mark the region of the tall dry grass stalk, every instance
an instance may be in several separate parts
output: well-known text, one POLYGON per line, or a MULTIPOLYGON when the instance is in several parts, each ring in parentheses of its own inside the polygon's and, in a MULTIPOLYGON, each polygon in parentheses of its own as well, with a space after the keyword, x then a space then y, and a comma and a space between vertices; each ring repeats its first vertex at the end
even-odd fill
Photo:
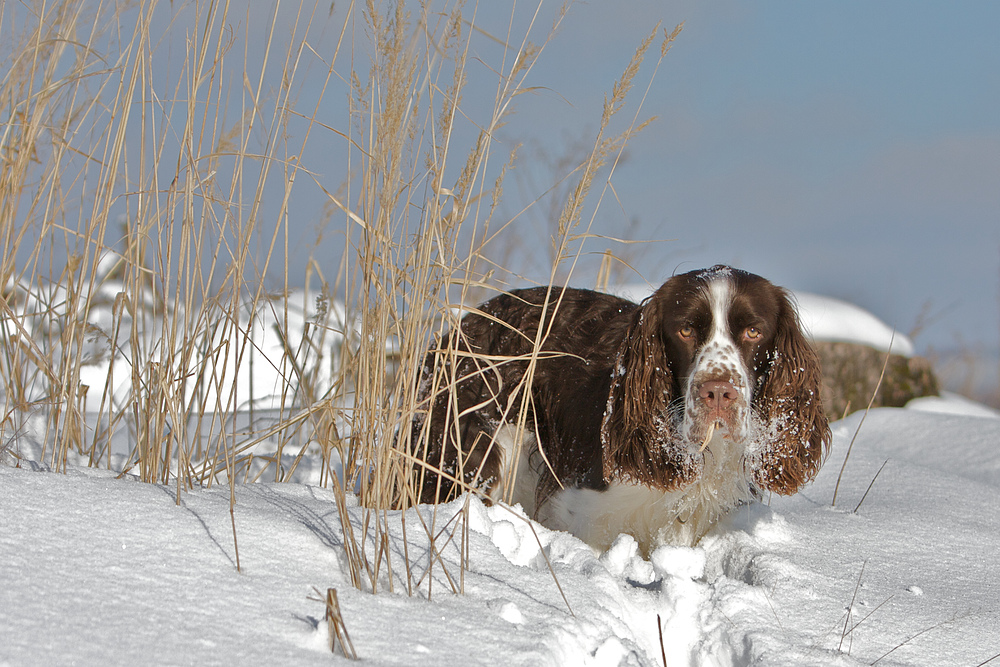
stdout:
MULTIPOLYGON (((415 395, 424 351, 458 320, 460 309, 490 290, 506 238, 517 234, 518 219, 501 216, 502 185, 518 154, 496 138, 567 10, 561 7, 552 25, 540 26, 541 2, 502 34, 487 35, 477 21, 477 7, 463 2, 338 4, 334 21, 326 5, 275 4, 266 18, 225 3, 185 5, 144 0, 123 8, 77 1, 0 5, 0 55, 7 73, 0 84, 0 363, 3 447, 16 457, 28 422, 41 423, 40 458, 57 470, 72 459, 137 475, 140 479, 184 489, 221 483, 235 484, 262 479, 281 481, 318 459, 316 483, 359 496, 362 519, 338 502, 354 585, 374 591, 401 572, 411 593, 430 578, 390 559, 386 513, 416 504, 413 481, 420 468, 407 424, 423 409, 415 395), (330 224, 343 233, 343 255, 294 263, 297 203, 311 196, 328 202, 330 224), (476 38, 502 45, 489 69, 496 80, 492 102, 476 115, 464 107, 476 38), (263 367, 281 379, 277 387, 254 384, 263 367)), ((659 27, 640 46, 601 111, 592 150, 571 175, 574 183, 554 229, 551 283, 570 280, 596 215, 584 219, 584 201, 597 188, 603 201, 624 146, 643 126, 638 114, 612 131, 659 27)), ((431 546, 430 570, 436 546, 455 541, 467 553, 468 516, 412 515, 431 546)), ((429 381, 447 389, 446 352, 429 381)), ((461 591, 464 565, 444 578, 461 591)), ((660 61, 678 32, 663 33, 660 61)), ((523 430, 526 404, 513 415, 523 430)))

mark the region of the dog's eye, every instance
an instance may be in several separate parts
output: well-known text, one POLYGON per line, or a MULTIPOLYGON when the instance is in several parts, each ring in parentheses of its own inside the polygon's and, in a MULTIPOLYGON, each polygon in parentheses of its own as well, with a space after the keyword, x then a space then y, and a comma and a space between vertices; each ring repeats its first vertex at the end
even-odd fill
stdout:
POLYGON ((759 339, 762 335, 761 331, 755 327, 748 327, 744 333, 744 338, 751 341, 759 339))
POLYGON ((693 326, 688 325, 681 328, 678 332, 679 336, 683 339, 687 340, 693 337, 695 332, 693 326))

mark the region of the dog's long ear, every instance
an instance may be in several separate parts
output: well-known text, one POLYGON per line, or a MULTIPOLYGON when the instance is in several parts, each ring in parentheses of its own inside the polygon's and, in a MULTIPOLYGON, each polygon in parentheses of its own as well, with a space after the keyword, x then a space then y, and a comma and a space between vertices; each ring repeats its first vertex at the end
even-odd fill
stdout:
POLYGON ((668 411, 675 392, 675 384, 663 340, 658 300, 655 294, 633 313, 626 335, 618 351, 601 431, 603 474, 605 482, 618 481, 637 482, 648 486, 672 490, 683 485, 692 478, 694 461, 686 451, 674 444, 673 426, 668 411))
POLYGON ((762 387, 755 400, 755 406, 765 421, 765 444, 761 457, 760 465, 754 473, 755 480, 760 487, 782 495, 792 494, 816 475, 831 444, 831 434, 820 396, 821 369, 818 357, 802 333, 796 312, 786 292, 781 289, 781 306, 773 349, 769 351, 770 365, 762 387))

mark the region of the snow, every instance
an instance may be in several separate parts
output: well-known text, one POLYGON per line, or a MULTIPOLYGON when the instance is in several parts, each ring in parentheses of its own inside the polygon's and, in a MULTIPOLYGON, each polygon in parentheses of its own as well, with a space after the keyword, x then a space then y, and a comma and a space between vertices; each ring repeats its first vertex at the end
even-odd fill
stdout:
POLYGON ((929 396, 912 399, 907 405, 908 408, 921 411, 948 414, 958 414, 972 416, 1000 418, 1000 412, 994 409, 952 392, 941 392, 941 396, 929 396))
MULTIPOLYGON (((197 372, 173 379, 184 387, 185 397, 193 397, 208 411, 247 411, 251 406, 265 408, 282 404, 281 397, 290 393, 287 378, 294 376, 293 367, 311 370, 299 383, 299 390, 307 386, 315 396, 323 395, 333 384, 331 358, 345 334, 354 335, 344 307, 321 291, 298 289, 282 297, 262 298, 252 307, 245 304, 234 309, 228 304, 208 306, 197 317, 211 322, 211 326, 195 325, 191 336, 204 337, 206 329, 211 332, 195 352, 197 372), (204 350, 233 349, 232 355, 211 355, 204 350)), ((89 301, 85 342, 79 371, 81 384, 90 388, 82 405, 85 411, 93 413, 100 411, 103 390, 110 380, 111 394, 118 405, 126 401, 135 372, 149 372, 148 368, 132 368, 133 344, 141 350, 139 357, 167 364, 167 372, 174 372, 172 356, 185 356, 166 348, 170 324, 152 307, 126 308, 117 322, 122 308, 118 298, 126 289, 119 281, 107 279, 90 294, 84 289, 82 302, 89 301), (130 340, 134 314, 136 321, 137 341, 130 340)), ((67 320, 63 311, 68 301, 66 287, 56 284, 31 289, 11 280, 6 287, 18 300, 16 325, 7 313, 0 313, 0 323, 5 331, 19 331, 22 325, 34 340, 58 339, 67 320)), ((108 252, 99 261, 98 271, 109 271, 120 256, 108 252)), ((181 303, 169 305, 179 322, 185 322, 181 303)), ((38 390, 35 400, 46 399, 43 390, 38 390)), ((154 304, 157 300, 149 294, 145 302, 154 304)), ((191 339, 183 338, 180 344, 191 346, 191 339)))
MULTIPOLYGON (((518 510, 467 499, 436 508, 438 526, 469 502, 469 561, 464 594, 454 594, 438 563, 411 597, 399 567, 376 594, 353 589, 346 570, 342 534, 333 492, 303 483, 237 485, 235 515, 241 571, 236 571, 228 488, 199 489, 177 496, 174 488, 141 483, 106 471, 71 466, 65 475, 36 464, 0 468, 0 622, 5 629, 0 664, 330 664, 324 609, 317 592, 336 587, 346 627, 364 664, 661 665, 657 618, 661 619, 668 665, 862 665, 977 665, 1000 652, 1000 418, 909 409, 880 409, 869 412, 852 447, 834 508, 831 501, 838 474, 863 412, 834 424, 834 452, 815 482, 799 494, 732 511, 696 548, 662 547, 644 561, 633 539, 622 535, 605 554, 597 554, 573 536, 529 523, 518 510)), ((426 571, 428 559, 411 509, 408 535, 415 579, 426 571)), ((403 545, 400 513, 388 513, 391 548, 398 555, 403 545)), ((441 557, 454 577, 460 553, 453 543, 441 557)), ((355 524, 363 522, 364 508, 347 507, 355 524)), ((436 509, 421 507, 428 522, 436 509)))
MULTIPOLYGON (((375 593, 352 586, 335 493, 317 485, 316 463, 304 459, 296 482, 236 485, 232 516, 228 485, 177 493, 174 487, 140 483, 133 476, 85 467, 72 457, 65 473, 50 471, 41 460, 45 421, 33 415, 4 420, 3 443, 22 456, 17 468, 9 452, 0 472, 0 665, 237 664, 299 665, 347 663, 339 647, 330 655, 323 597, 335 587, 346 628, 363 665, 660 665, 681 666, 1000 665, 1000 414, 958 396, 946 395, 850 416, 833 424, 833 452, 815 482, 792 497, 775 497, 732 511, 695 548, 662 547, 643 559, 633 538, 623 534, 602 554, 572 536, 530 522, 517 507, 485 506, 475 498, 378 515, 387 528, 393 571, 383 570, 375 593), (419 521, 458 533, 438 541, 434 559, 419 521), (462 529, 467 528, 466 569, 462 575, 462 529)), ((823 308, 849 320, 825 331, 875 331, 857 310, 823 308)), ((358 540, 373 516, 349 496, 345 508, 358 540)), ((363 546, 372 562, 377 549, 370 531, 363 546)), ((275 378, 259 378, 257 386, 274 386, 275 378)))

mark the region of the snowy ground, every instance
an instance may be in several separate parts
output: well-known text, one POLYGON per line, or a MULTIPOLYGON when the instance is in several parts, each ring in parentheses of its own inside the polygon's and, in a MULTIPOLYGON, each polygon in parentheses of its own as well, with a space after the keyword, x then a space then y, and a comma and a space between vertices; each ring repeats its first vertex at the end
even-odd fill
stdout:
MULTIPOLYGON (((696 548, 661 548, 644 561, 628 536, 600 555, 576 539, 527 522, 517 511, 469 500, 468 569, 459 582, 459 542, 450 542, 432 568, 416 512, 386 514, 394 565, 403 562, 405 524, 411 577, 397 567, 375 595, 352 588, 345 560, 344 539, 333 492, 302 483, 237 485, 235 519, 242 573, 236 570, 228 486, 185 492, 178 505, 175 490, 74 465, 63 475, 36 463, 40 444, 28 425, 19 437, 20 469, 0 465, 0 665, 83 664, 326 664, 347 662, 340 652, 330 656, 320 592, 336 587, 347 630, 364 665, 663 665, 658 621, 667 665, 1000 665, 1000 414, 955 397, 916 400, 907 409, 880 409, 835 423, 833 453, 815 482, 797 495, 734 511, 696 548), (850 448, 835 507, 830 506, 839 472, 850 448)), ((437 508, 437 526, 461 509, 460 502, 437 508)), ((359 535, 364 509, 347 507, 359 535)), ((426 522, 436 509, 420 508, 426 522)))
MULTIPOLYGON (((336 588, 350 637, 365 664, 662 665, 656 615, 662 621, 668 665, 979 665, 1000 652, 1000 417, 962 415, 962 401, 925 400, 912 408, 871 411, 858 434, 840 486, 837 508, 830 505, 840 467, 862 414, 834 424, 834 453, 816 482, 799 495, 736 511, 697 548, 662 548, 644 561, 626 536, 600 557, 572 536, 530 525, 509 509, 472 504, 465 596, 453 594, 439 564, 412 597, 406 594, 405 575, 396 572, 393 592, 370 593, 353 590, 345 571, 341 529, 331 492, 304 484, 237 486, 236 524, 243 573, 236 572, 227 488, 186 492, 177 506, 173 489, 116 478, 112 473, 80 468, 59 475, 34 466, 0 469, 0 623, 4 629, 0 664, 326 664, 344 659, 328 654, 324 608, 312 589, 336 588), (885 466, 858 511, 852 512, 885 460, 885 466), (565 602, 541 554, 544 550, 566 597, 565 602)), ((417 578, 429 561, 411 527, 409 547, 417 578)), ((390 515, 394 550, 402 550, 399 515, 390 515)), ((459 552, 452 546, 443 554, 454 576, 459 552)), ((453 514, 458 504, 438 509, 453 514)))

